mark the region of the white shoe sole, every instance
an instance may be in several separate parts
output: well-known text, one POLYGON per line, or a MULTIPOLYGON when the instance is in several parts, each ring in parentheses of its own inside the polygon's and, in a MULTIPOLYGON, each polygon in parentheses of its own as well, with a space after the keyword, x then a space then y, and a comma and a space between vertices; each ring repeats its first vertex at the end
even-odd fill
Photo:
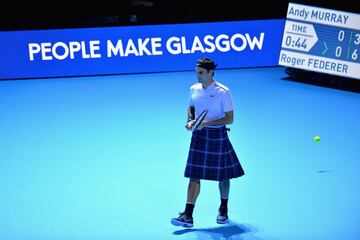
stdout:
POLYGON ((219 224, 224 224, 228 223, 229 219, 227 219, 223 221, 217 220, 216 222, 219 224))
POLYGON ((193 224, 182 222, 175 219, 171 219, 171 223, 176 226, 180 226, 184 227, 189 228, 193 227, 193 224))

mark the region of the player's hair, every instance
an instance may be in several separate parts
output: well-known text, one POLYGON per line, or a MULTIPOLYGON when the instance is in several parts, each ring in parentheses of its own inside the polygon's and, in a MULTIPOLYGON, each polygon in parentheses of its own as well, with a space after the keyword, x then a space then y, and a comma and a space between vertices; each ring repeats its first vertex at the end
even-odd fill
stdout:
POLYGON ((212 59, 204 57, 205 58, 200 58, 197 62, 196 66, 199 67, 204 68, 208 71, 210 70, 214 70, 217 66, 212 59))

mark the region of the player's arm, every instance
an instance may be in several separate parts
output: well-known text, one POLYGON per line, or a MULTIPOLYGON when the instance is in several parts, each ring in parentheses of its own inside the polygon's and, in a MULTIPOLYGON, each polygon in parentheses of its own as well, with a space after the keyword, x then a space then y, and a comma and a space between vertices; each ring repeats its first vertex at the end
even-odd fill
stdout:
POLYGON ((195 119, 195 107, 193 106, 189 106, 188 111, 188 117, 187 122, 188 122, 195 119))
POLYGON ((229 112, 225 112, 225 117, 218 119, 210 121, 204 121, 201 125, 205 126, 209 126, 214 125, 212 126, 221 125, 228 125, 233 123, 233 111, 227 111, 229 112))
POLYGON ((189 106, 188 111, 188 115, 187 122, 185 126, 185 127, 187 130, 191 130, 192 127, 195 121, 194 122, 195 116, 195 107, 193 106, 189 106))

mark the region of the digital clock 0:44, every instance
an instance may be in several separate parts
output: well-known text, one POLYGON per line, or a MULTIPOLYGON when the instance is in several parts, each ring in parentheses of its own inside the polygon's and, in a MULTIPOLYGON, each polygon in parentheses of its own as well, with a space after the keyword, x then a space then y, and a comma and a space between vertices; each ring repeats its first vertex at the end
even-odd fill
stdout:
POLYGON ((295 47, 299 49, 303 49, 306 50, 307 48, 307 38, 303 38, 298 36, 294 38, 290 35, 287 35, 285 39, 285 43, 286 47, 290 47, 293 48, 295 47))
POLYGON ((305 52, 309 52, 316 43, 317 43, 318 39, 316 32, 314 28, 313 24, 309 24, 286 20, 284 32, 282 43, 282 48, 292 49, 305 52))

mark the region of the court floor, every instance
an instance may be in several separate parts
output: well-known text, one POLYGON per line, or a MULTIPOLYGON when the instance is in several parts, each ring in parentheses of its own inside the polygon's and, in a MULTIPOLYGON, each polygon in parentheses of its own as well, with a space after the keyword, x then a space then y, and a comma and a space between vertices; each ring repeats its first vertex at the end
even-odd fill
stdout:
POLYGON ((194 212, 194 228, 187 229, 171 226, 170 219, 184 209, 188 179, 183 176, 191 135, 184 127, 190 86, 195 80, 195 72, 182 72, 109 76, 0 81, 0 239, 15 240, 61 240, 65 239, 88 240, 142 239, 173 240, 191 239, 206 240, 238 239, 245 240, 296 240, 315 239, 319 240, 360 239, 359 145, 360 131, 360 94, 283 80, 286 76, 282 67, 215 71, 215 79, 230 87, 235 107, 235 118, 229 136, 245 171, 245 176, 231 180, 229 207, 230 224, 217 225, 215 221, 220 200, 216 181, 202 181, 201 190, 194 212), (321 137, 320 143, 313 140, 317 134, 321 137))

